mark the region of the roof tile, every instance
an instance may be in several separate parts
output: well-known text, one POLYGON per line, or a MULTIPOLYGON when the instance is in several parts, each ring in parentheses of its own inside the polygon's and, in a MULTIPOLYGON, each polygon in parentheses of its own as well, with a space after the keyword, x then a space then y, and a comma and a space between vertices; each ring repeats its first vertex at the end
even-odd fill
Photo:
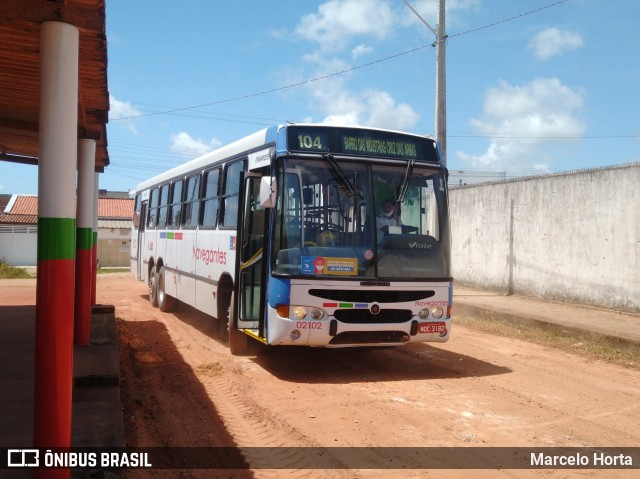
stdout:
MULTIPOLYGON (((18 195, 11 209, 8 213, 0 214, 0 223, 29 223, 36 224, 38 216, 38 197, 33 195, 18 195)), ((112 219, 123 219, 130 220, 133 215, 134 199, 110 198, 99 198, 99 208, 98 215, 99 219, 105 218, 112 219)))

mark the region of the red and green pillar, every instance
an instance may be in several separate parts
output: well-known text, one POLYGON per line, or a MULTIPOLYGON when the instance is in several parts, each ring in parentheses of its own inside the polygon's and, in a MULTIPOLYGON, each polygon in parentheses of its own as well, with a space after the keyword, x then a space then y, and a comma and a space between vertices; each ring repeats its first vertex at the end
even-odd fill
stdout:
POLYGON ((90 338, 90 328, 93 282, 93 230, 95 175, 95 158, 96 144, 94 140, 83 139, 78 142, 78 184, 77 207, 76 248, 75 303, 74 344, 79 345, 88 345, 90 338))
POLYGON ((93 221, 92 246, 92 261, 91 304, 96 306, 97 302, 96 300, 97 278, 97 271, 98 257, 97 253, 98 233, 99 202, 99 173, 94 173, 94 197, 93 206, 94 210, 93 221))
MULTIPOLYGON (((39 205, 37 258, 38 262, 36 305, 36 337, 34 397, 34 446, 43 448, 54 447, 71 447, 74 304, 74 288, 76 241, 76 185, 79 31, 71 25, 57 22, 45 22, 41 25, 40 40, 40 98, 38 187, 39 205)), ((38 469, 33 477, 69 478, 69 469, 50 470, 38 469)))

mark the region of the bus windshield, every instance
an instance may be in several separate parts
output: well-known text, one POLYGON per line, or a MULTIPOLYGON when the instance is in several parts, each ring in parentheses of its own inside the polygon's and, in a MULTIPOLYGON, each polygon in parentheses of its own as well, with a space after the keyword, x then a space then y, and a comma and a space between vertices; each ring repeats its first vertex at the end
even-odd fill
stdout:
POLYGON ((380 279, 424 280, 450 278, 450 247, 445 170, 408 161, 390 161, 336 160, 328 154, 318 159, 286 157, 278 165, 278 196, 274 234, 272 270, 274 274, 295 277, 315 277, 327 279, 354 278, 365 280, 380 279))

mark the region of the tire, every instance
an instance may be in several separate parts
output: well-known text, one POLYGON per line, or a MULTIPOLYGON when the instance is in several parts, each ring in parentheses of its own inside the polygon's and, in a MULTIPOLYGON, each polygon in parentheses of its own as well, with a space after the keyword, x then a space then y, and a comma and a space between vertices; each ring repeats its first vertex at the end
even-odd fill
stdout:
POLYGON ((244 333, 238 330, 234 325, 234 318, 232 313, 234 301, 234 293, 231 296, 231 302, 228 311, 228 327, 229 341, 228 341, 231 354, 237 356, 247 355, 249 351, 249 344, 250 338, 244 333))
POLYGON ((148 285, 149 285, 149 301, 153 307, 158 307, 158 296, 157 298, 158 289, 157 285, 158 281, 158 275, 154 268, 152 269, 151 274, 148 285))
POLYGON ((166 293, 166 272, 164 266, 162 266, 158 274, 157 287, 157 300, 159 309, 163 312, 169 312, 173 309, 174 303, 174 298, 166 293))
POLYGON ((217 331, 218 337, 224 344, 228 344, 229 336, 228 312, 227 315, 216 319, 217 327, 217 331))

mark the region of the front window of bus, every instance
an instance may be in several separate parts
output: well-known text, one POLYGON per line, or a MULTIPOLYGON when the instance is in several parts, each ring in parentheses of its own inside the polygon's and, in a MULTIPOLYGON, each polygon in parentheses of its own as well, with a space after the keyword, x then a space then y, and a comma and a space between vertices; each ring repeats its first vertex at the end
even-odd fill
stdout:
POLYGON ((321 277, 327 279, 351 278, 374 279, 425 279, 446 278, 450 276, 449 227, 444 173, 441 169, 410 165, 405 162, 374 163, 361 161, 334 160, 329 157, 324 159, 305 159, 287 158, 282 161, 278 176, 279 189, 274 236, 274 273, 290 276, 321 277))

